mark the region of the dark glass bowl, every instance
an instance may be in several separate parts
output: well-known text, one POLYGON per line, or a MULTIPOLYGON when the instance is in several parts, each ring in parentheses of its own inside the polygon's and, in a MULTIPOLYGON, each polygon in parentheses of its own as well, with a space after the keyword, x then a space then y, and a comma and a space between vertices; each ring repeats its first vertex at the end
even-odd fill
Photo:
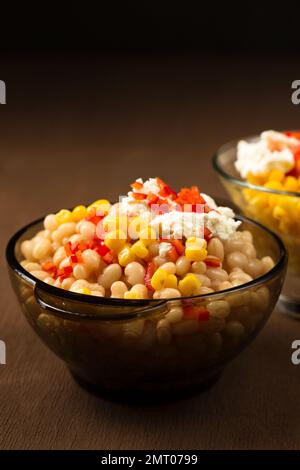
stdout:
MULTIPOLYGON (((237 149, 238 139, 224 145, 219 149, 213 158, 213 166, 220 178, 222 183, 230 196, 235 206, 243 214, 259 222, 273 231, 282 239, 289 253, 289 259, 287 272, 287 276, 279 303, 279 307, 282 312, 290 314, 300 319, 300 296, 298 287, 300 280, 300 222, 294 223, 292 221, 300 217, 300 192, 294 192, 271 189, 249 183, 241 178, 235 168, 234 163, 237 157, 237 149), (278 217, 278 213, 274 212, 275 206, 282 208, 284 210, 283 217, 278 217)), ((250 142, 258 141, 259 136, 252 136, 242 139, 250 142)))
POLYGON ((187 298, 155 300, 127 300, 96 297, 74 293, 51 286, 35 278, 22 267, 20 247, 22 241, 30 238, 41 229, 43 218, 19 230, 8 243, 6 254, 11 282, 27 320, 46 345, 66 363, 75 378, 90 389, 108 397, 123 400, 169 400, 179 396, 200 391, 216 380, 228 362, 253 340, 270 315, 279 296, 284 277, 287 258, 285 248, 278 237, 257 223, 242 217, 242 229, 251 231, 255 239, 258 256, 271 255, 275 261, 275 267, 266 274, 246 284, 216 293, 187 298), (186 319, 172 324, 170 331, 162 331, 158 326, 158 322, 179 306, 188 309, 192 306, 207 307, 211 313, 209 318, 199 322, 192 319, 186 319))

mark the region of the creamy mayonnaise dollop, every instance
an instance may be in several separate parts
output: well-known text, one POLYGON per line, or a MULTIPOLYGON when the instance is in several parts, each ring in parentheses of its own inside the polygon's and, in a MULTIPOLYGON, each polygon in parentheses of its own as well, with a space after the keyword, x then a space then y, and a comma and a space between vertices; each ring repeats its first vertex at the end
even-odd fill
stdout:
POLYGON ((249 142, 242 140, 238 143, 237 150, 237 159, 235 163, 235 167, 242 177, 246 179, 249 173, 256 175, 268 173, 273 170, 279 170, 285 173, 289 172, 294 167, 294 158, 292 150, 299 146, 299 142, 296 138, 287 136, 283 133, 270 130, 262 132, 260 139, 256 142, 249 142))

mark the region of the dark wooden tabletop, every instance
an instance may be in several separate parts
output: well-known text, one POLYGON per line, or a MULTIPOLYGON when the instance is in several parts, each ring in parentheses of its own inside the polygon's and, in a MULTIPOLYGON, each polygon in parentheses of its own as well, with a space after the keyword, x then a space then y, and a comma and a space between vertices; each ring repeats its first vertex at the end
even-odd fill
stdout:
MULTIPOLYGON (((183 185, 198 184, 203 191, 213 195, 226 195, 211 168, 211 156, 218 146, 228 140, 270 128, 299 128, 300 107, 291 104, 291 81, 300 77, 300 66, 291 60, 216 59, 196 60, 171 58, 84 60, 38 61, 21 59, 1 62, 1 78, 7 82, 7 104, 0 107, 0 138, 1 228, 0 235, 2 255, 8 238, 21 226, 42 215, 62 207, 67 207, 101 197, 115 198, 127 192, 129 183, 137 177, 161 176, 176 188, 183 185)), ((296 449, 300 447, 300 368, 291 364, 291 342, 300 338, 300 322, 284 317, 275 310, 266 326, 251 346, 228 366, 220 381, 208 392, 181 402, 148 407, 119 405, 90 395, 73 382, 63 363, 42 344, 23 317, 8 280, 4 257, 0 258, 0 338, 7 344, 7 365, 0 365, 0 449, 11 449, 296 449)))

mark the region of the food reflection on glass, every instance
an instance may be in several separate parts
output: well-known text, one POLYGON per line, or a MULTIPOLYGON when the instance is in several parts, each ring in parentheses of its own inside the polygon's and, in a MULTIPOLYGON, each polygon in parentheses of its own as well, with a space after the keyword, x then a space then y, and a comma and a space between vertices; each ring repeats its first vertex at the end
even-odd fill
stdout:
POLYGON ((282 309, 290 313, 300 313, 300 299, 295 288, 299 280, 300 272, 300 132, 278 132, 270 130, 262 132, 260 136, 253 137, 223 146, 219 151, 215 159, 215 167, 221 176, 223 182, 236 205, 248 216, 260 222, 275 231, 283 240, 289 252, 289 261, 288 270, 289 278, 280 304, 282 309))
POLYGON ((71 210, 64 210, 45 216, 41 230, 34 224, 18 233, 8 246, 8 259, 13 283, 27 317, 37 332, 56 353, 64 359, 77 377, 102 389, 149 392, 165 392, 171 389, 184 389, 202 385, 218 375, 228 360, 235 355, 255 336, 270 314, 279 295, 285 268, 285 250, 276 237, 251 221, 235 219, 232 209, 220 206, 209 196, 200 192, 196 186, 175 191, 158 177, 145 181, 138 179, 131 186, 131 190, 114 205, 103 199, 96 201, 87 207, 80 205, 71 210), (10 250, 14 251, 20 264, 16 273, 16 260, 11 260, 10 250))

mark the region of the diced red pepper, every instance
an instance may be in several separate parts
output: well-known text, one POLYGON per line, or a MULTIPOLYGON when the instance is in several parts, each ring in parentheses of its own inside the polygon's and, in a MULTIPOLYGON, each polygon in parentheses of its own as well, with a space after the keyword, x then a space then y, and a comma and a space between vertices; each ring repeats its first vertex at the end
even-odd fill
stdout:
POLYGON ((133 192, 132 194, 131 192, 132 197, 137 200, 145 200, 147 197, 147 195, 142 193, 137 193, 133 192))
POLYGON ((82 253, 79 249, 76 253, 77 260, 79 260, 76 262, 81 263, 83 261, 82 258, 82 253))
POLYGON ((42 264, 42 269, 47 272, 48 272, 48 274, 54 278, 56 278, 57 274, 57 268, 55 264, 50 261, 49 261, 42 264))
POLYGON ((205 307, 198 306, 192 305, 188 305, 183 308, 184 312, 184 316, 190 319, 196 320, 201 322, 204 321, 208 321, 210 317, 209 312, 205 307))
POLYGON ((183 207, 187 204, 206 204, 206 202, 204 199, 201 195, 197 186, 193 186, 190 188, 182 188, 178 194, 177 198, 174 200, 183 207))
POLYGON ((54 270, 55 268, 56 270, 56 266, 50 261, 46 262, 45 261, 42 265, 42 269, 45 271, 49 272, 54 270))
POLYGON ((214 256, 208 255, 205 259, 204 261, 207 266, 210 267, 220 267, 221 265, 221 260, 218 258, 214 256))
POLYGON ((211 238, 212 234, 212 232, 206 227, 204 227, 204 239, 207 241, 211 238))
POLYGON ((102 220, 104 216, 96 215, 92 217, 89 220, 96 225, 102 220))
POLYGON ((66 254, 67 256, 71 256, 73 254, 71 242, 67 242, 64 247, 65 249, 66 254))
POLYGON ((175 247, 176 246, 172 246, 167 253, 167 256, 168 260, 174 263, 176 263, 177 260, 179 256, 175 247))
POLYGON ((103 257, 108 253, 109 253, 110 250, 106 245, 102 244, 95 247, 95 251, 101 256, 103 257))
POLYGON ((76 254, 72 254, 71 257, 71 262, 75 264, 78 263, 78 258, 76 254))
POLYGON ((151 279, 156 269, 156 266, 154 262, 149 262, 147 265, 144 279, 145 285, 146 286, 148 290, 153 291, 155 291, 154 290, 151 284, 151 279))
POLYGON ((130 185, 133 189, 134 189, 138 191, 139 190, 143 188, 143 183, 136 181, 134 182, 130 185))
POLYGON ((115 262, 115 258, 111 252, 112 251, 110 251, 106 253, 103 257, 104 262, 107 264, 111 264, 115 262))
POLYGON ((58 269, 57 273, 57 277, 59 277, 61 281, 67 278, 71 275, 73 271, 73 267, 71 266, 66 266, 66 267, 59 269, 58 269))
POLYGON ((173 200, 176 199, 177 195, 177 193, 168 185, 161 179, 157 177, 156 180, 160 188, 159 194, 163 197, 165 198, 169 198, 173 200))
POLYGON ((147 203, 150 207, 153 204, 158 204, 159 200, 159 197, 156 195, 150 192, 147 196, 147 203))
POLYGON ((284 134, 289 137, 293 137, 299 140, 300 140, 300 132, 298 131, 285 131, 284 134))
POLYGON ((181 240, 177 239, 171 241, 172 244, 175 248, 179 256, 182 256, 184 254, 185 250, 185 248, 181 240))

